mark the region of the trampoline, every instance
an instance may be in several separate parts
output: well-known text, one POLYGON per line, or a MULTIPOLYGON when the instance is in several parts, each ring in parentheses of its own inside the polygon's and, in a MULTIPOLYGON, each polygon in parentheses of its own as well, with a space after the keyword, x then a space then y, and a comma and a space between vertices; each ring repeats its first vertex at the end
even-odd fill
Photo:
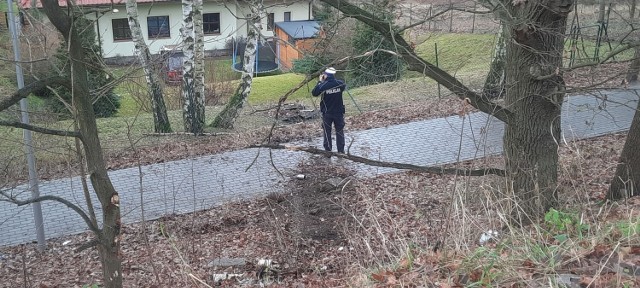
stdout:
MULTIPOLYGON (((271 39, 258 41, 258 48, 256 51, 254 74, 266 73, 278 70, 280 67, 276 51, 276 42, 271 39)), ((246 45, 246 38, 241 38, 234 40, 233 51, 233 58, 232 69, 239 72, 243 72, 244 61, 244 57, 243 57, 246 45)))

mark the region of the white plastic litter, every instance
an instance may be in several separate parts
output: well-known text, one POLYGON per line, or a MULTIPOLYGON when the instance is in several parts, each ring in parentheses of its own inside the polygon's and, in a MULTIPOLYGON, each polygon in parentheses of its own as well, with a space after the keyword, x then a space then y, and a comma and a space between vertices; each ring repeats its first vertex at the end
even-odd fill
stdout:
POLYGON ((479 243, 480 245, 484 245, 488 242, 493 240, 497 240, 497 238, 499 235, 500 234, 496 231, 490 230, 483 232, 481 236, 480 235, 479 243))

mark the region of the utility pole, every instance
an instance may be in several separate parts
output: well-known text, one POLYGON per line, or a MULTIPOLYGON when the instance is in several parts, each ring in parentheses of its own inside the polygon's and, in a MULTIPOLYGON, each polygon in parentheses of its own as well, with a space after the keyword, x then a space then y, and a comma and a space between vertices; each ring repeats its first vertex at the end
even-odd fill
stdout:
MULTIPOLYGON (((16 69, 16 73, 18 89, 22 89, 24 85, 23 71, 20 63, 21 59, 17 27, 16 22, 16 18, 13 12, 13 4, 12 0, 7 0, 9 23, 9 28, 12 38, 12 44, 16 69)), ((33 198, 39 197, 39 193, 38 180, 36 172, 34 151, 32 143, 31 130, 23 129, 23 136, 27 158, 29 182, 29 187, 33 198)), ((41 203, 36 202, 31 204, 33 209, 38 247, 38 251, 43 252, 46 246, 41 206, 41 203)), ((21 121, 25 124, 29 124, 28 103, 27 98, 20 99, 21 121)))

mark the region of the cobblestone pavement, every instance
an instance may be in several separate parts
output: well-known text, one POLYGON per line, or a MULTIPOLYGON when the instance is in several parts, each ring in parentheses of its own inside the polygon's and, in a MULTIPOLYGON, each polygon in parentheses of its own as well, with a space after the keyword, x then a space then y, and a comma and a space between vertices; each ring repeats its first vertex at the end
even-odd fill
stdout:
MULTIPOLYGON (((227 201, 264 195, 281 190, 286 178, 280 175, 274 166, 285 175, 301 161, 307 161, 309 156, 300 152, 286 151, 270 151, 263 149, 246 149, 214 155, 143 166, 141 175, 137 167, 110 172, 110 177, 120 195, 124 224, 141 220, 141 198, 147 220, 174 213, 179 214, 210 208, 227 201), (142 175, 142 188, 139 182, 142 175)), ((498 154, 502 153, 502 138, 504 127, 501 122, 483 113, 473 113, 463 118, 456 116, 420 121, 380 128, 347 133, 347 141, 352 143, 349 153, 379 160, 408 163, 420 165, 434 165, 451 163, 498 154)), ((563 135, 567 141, 628 130, 639 95, 633 91, 605 91, 598 95, 569 96, 565 103, 562 117, 563 135)), ((0 246, 24 243, 35 240, 35 230, 30 206, 20 207, 0 201, 0 246)), ((46 237, 52 238, 86 231, 86 227, 79 216, 61 204, 53 202, 44 202, 42 207, 46 237)), ((86 207, 79 177, 40 182, 41 195, 55 195, 63 197, 82 207, 86 207)), ((361 176, 369 176, 397 171, 390 168, 379 168, 355 165, 361 176)), ((25 198, 30 195, 25 186, 18 186, 7 191, 25 198)), ((315 139, 309 142, 298 142, 293 144, 321 147, 322 139, 315 139)))

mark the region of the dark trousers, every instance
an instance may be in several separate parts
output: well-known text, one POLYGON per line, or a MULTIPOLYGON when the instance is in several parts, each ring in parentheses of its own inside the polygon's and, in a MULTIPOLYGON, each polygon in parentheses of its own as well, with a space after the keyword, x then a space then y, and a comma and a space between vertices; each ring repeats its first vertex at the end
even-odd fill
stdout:
POLYGON ((336 134, 336 143, 337 149, 339 153, 344 153, 345 142, 344 133, 344 129, 345 123, 344 118, 344 114, 322 114, 323 126, 323 144, 325 151, 332 151, 332 125, 335 126, 336 134))

